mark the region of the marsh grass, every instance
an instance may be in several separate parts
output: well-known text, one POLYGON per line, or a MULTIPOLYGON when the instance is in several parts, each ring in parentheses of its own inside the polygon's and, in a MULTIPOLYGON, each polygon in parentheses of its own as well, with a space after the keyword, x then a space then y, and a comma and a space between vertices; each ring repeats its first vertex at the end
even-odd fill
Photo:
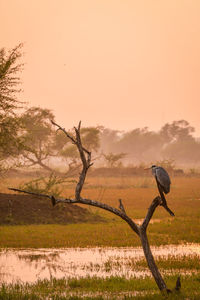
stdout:
MULTIPOLYGON (((0 300, 6 300, 11 299, 15 300, 38 299, 79 299, 162 299, 162 298, 156 287, 154 280, 150 278, 145 278, 145 280, 133 278, 129 279, 118 277, 112 277, 104 279, 86 277, 88 278, 76 279, 69 279, 68 281, 64 279, 56 279, 52 278, 50 281, 46 280, 40 281, 34 284, 16 284, 2 285, 0 289, 0 300)), ((187 275, 182 277, 182 283, 183 287, 180 293, 175 293, 166 299, 200 299, 200 277, 196 275, 188 276, 187 275)), ((170 288, 173 289, 177 276, 165 276, 165 280, 170 288)))
MULTIPOLYGON (((200 270, 200 257, 197 255, 189 255, 177 256, 169 255, 166 257, 160 257, 156 258, 156 262, 159 269, 170 270, 187 270, 192 272, 192 271, 196 272, 200 270)), ((146 267, 147 267, 147 264, 145 260, 143 259, 141 259, 137 261, 132 261, 133 266, 146 267)))
MULTIPOLYGON (((159 256, 155 258, 158 267, 163 273, 170 274, 175 274, 173 273, 182 274, 195 274, 199 273, 200 267, 200 256, 194 254, 194 255, 176 255, 159 256)), ((149 271, 146 260, 143 258, 138 258, 136 259, 132 257, 127 257, 125 260, 120 257, 113 257, 115 258, 110 258, 102 264, 94 263, 90 263, 89 265, 85 265, 83 268, 90 272, 97 271, 101 271, 110 273, 114 271, 123 272, 124 267, 125 268, 139 274, 140 275, 135 277, 140 277, 145 278, 143 277, 149 276, 149 271)), ((127 273, 128 275, 128 270, 127 273)))
POLYGON ((54 260, 60 255, 57 253, 48 253, 48 255, 44 254, 19 254, 17 255, 19 259, 28 261, 32 262, 33 261, 35 262, 43 260, 48 261, 54 260))

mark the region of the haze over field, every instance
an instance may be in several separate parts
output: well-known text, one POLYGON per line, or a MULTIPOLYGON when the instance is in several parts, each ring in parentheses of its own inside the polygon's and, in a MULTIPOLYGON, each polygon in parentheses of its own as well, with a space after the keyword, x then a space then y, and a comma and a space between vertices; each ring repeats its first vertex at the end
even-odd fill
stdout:
POLYGON ((199 20, 200 4, 199 0, 166 0, 162 1, 156 0, 125 1, 113 0, 58 0, 29 1, 23 0, 2 0, 0 4, 0 20, 1 28, 0 45, 9 49, 23 41, 25 55, 23 59, 25 63, 25 69, 22 75, 23 99, 27 100, 31 106, 39 106, 54 110, 57 121, 68 128, 72 127, 81 119, 85 126, 100 124, 113 129, 129 130, 139 127, 149 126, 151 130, 159 130, 165 123, 177 120, 184 119, 196 128, 196 136, 200 135, 199 117, 200 75, 200 24, 199 20))

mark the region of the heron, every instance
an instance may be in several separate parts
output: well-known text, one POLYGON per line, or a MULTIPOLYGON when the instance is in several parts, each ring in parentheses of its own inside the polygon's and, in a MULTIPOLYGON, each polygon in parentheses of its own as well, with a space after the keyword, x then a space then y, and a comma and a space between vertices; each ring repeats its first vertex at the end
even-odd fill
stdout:
POLYGON ((164 195, 164 194, 168 194, 170 191, 170 185, 171 183, 170 178, 166 170, 162 167, 154 165, 153 165, 149 168, 146 169, 151 169, 154 176, 156 180, 157 186, 162 200, 162 204, 165 209, 169 212, 171 216, 175 216, 174 214, 169 208, 167 204, 166 199, 164 195))

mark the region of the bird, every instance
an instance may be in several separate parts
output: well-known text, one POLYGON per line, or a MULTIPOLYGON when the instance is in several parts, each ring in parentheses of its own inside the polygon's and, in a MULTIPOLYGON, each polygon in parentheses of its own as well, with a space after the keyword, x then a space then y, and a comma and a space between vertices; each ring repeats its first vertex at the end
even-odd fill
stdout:
POLYGON ((152 169, 152 173, 156 180, 157 185, 162 201, 162 206, 169 212, 171 216, 175 216, 174 214, 169 208, 166 201, 164 194, 168 194, 170 191, 170 187, 171 181, 169 176, 167 172, 164 168, 160 166, 153 165, 149 168, 146 169, 152 169))

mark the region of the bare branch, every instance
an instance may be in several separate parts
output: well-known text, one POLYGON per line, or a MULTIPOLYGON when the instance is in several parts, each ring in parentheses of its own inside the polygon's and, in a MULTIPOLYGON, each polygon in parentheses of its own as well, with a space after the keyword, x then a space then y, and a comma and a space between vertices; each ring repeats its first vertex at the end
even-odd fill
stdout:
POLYGON ((16 191, 22 193, 30 194, 33 195, 37 196, 44 197, 51 199, 51 196, 46 194, 31 192, 15 188, 8 188, 9 190, 16 191))
MULTIPOLYGON (((80 156, 82 163, 85 168, 87 168, 87 162, 84 151, 82 144, 80 135, 80 131, 75 127, 74 127, 76 134, 76 143, 80 156)), ((88 154, 88 151, 87 152, 88 154)))
POLYGON ((79 121, 78 128, 79 133, 80 131, 81 125, 81 121, 79 121))
POLYGON ((158 206, 160 205, 162 201, 160 197, 159 196, 155 198, 151 204, 149 208, 146 216, 141 226, 145 231, 153 215, 155 210, 157 207, 158 206))
POLYGON ((84 148, 83 148, 80 135, 80 130, 81 122, 79 122, 78 128, 74 127, 76 135, 76 145, 78 149, 82 163, 82 170, 79 177, 79 180, 76 187, 75 192, 75 198, 76 200, 80 200, 80 196, 87 173, 88 170, 91 165, 91 153, 87 150, 84 148), (87 160, 85 155, 85 154, 87 155, 87 160))
POLYGON ((137 224, 123 212, 115 208, 103 203, 96 201, 84 198, 79 197, 81 198, 79 200, 75 199, 65 198, 67 199, 58 199, 53 196, 52 196, 45 194, 31 192, 14 188, 9 188, 9 190, 11 190, 27 194, 29 194, 37 196, 49 198, 51 201, 53 206, 54 206, 59 203, 68 203, 72 204, 79 203, 96 207, 101 208, 110 212, 120 217, 127 222, 137 235, 139 235, 139 228, 137 224))
POLYGON ((125 214, 126 214, 122 201, 122 199, 119 199, 119 204, 120 202, 119 206, 120 210, 125 214))
POLYGON ((61 202, 68 203, 79 203, 83 204, 97 207, 108 211, 120 217, 127 222, 134 232, 138 235, 139 235, 139 228, 137 224, 123 212, 115 208, 103 203, 96 201, 84 198, 80 198, 79 201, 71 199, 58 200, 57 203, 61 202))
POLYGON ((78 200, 80 199, 80 196, 86 176, 88 170, 92 164, 91 161, 91 152, 90 152, 82 146, 81 137, 80 138, 81 121, 79 122, 78 127, 79 128, 74 127, 74 128, 76 135, 76 139, 75 139, 70 135, 68 134, 66 130, 52 120, 52 124, 56 126, 65 133, 66 136, 76 145, 79 152, 82 163, 82 170, 79 177, 79 180, 76 187, 75 192, 75 199, 78 200), (85 154, 87 155, 87 159, 86 160, 85 154))
POLYGON ((71 140, 73 144, 76 144, 76 142, 74 138, 64 129, 66 128, 63 128, 52 120, 51 119, 51 123, 59 128, 57 129, 63 131, 66 136, 71 140))

